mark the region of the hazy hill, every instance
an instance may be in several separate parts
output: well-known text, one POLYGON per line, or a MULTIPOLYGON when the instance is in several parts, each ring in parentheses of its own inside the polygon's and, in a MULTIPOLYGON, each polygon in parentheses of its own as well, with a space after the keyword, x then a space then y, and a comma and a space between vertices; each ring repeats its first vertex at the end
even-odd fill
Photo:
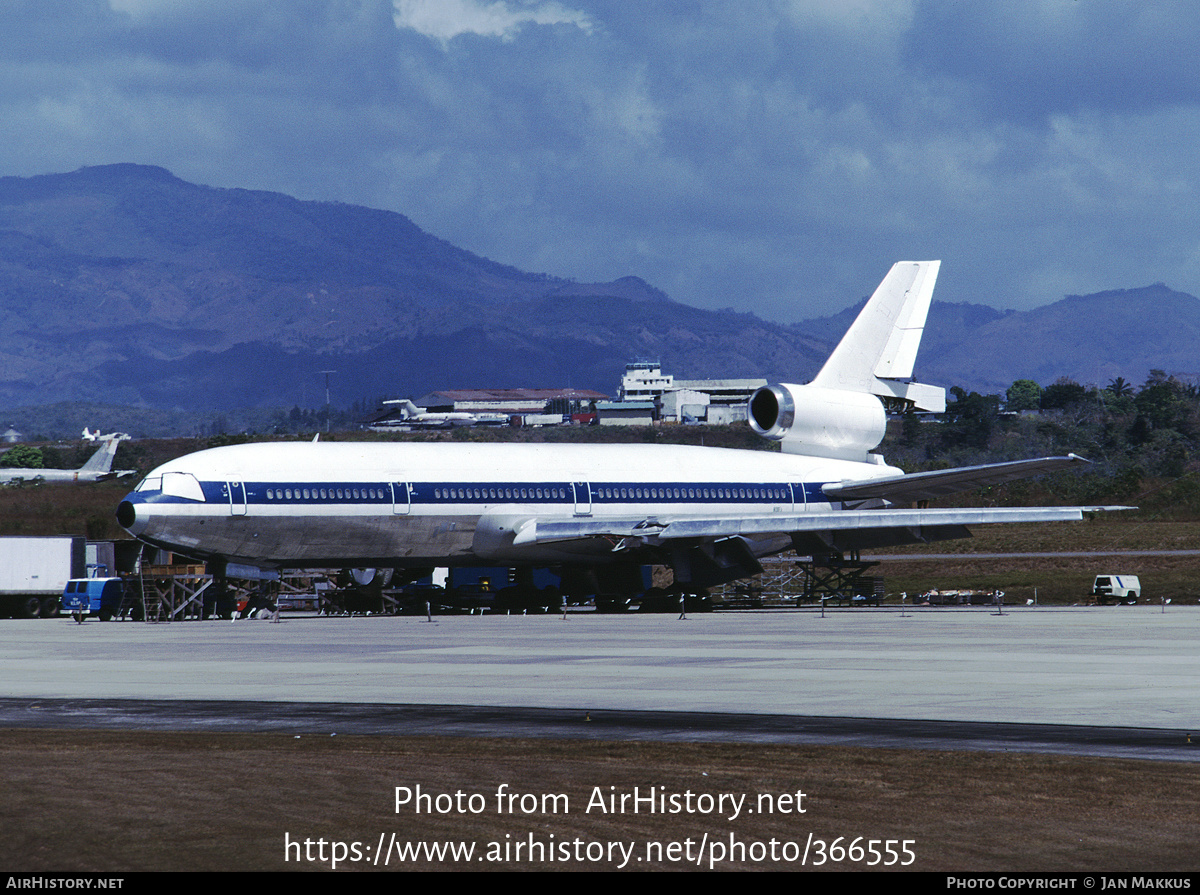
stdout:
MULTIPOLYGON (((1200 379, 1200 360, 1194 347, 1200 343, 1200 299, 1157 284, 1145 288, 1108 291, 1086 296, 1073 296, 1027 311, 1001 311, 982 305, 933 301, 923 338, 916 371, 922 381, 987 393, 1002 393, 1017 379, 1028 378, 1047 386, 1062 377, 1103 387, 1118 375, 1139 386, 1148 378, 1150 369, 1162 369, 1181 378, 1200 379)), ((813 335, 836 341, 866 300, 835 315, 796 324, 813 335)))
MULTIPOLYGON (((812 376, 860 307, 794 325, 766 322, 750 314, 692 309, 632 275, 609 283, 578 283, 497 264, 429 235, 401 214, 341 204, 301 201, 281 194, 193 185, 155 167, 114 165, 30 178, 0 178, 0 407, 88 401, 200 412, 252 406, 317 406, 323 402, 324 370, 331 370, 336 405, 455 387, 572 386, 613 393, 627 360, 657 359, 678 378, 751 377, 803 382, 812 376)), ((1102 385, 1117 375, 1139 384, 1153 367, 1187 375, 1200 367, 1191 355, 1200 331, 1200 300, 1160 286, 1066 298, 1029 312, 1002 312, 982 305, 933 303, 917 370, 922 381, 988 392, 1002 391, 1017 377, 1048 384, 1061 375, 1102 385)))
POLYGON ((984 393, 1001 393, 1017 378, 1029 378, 1045 385, 1065 376, 1084 384, 1104 385, 1118 376, 1140 386, 1153 368, 1191 380, 1200 375, 1200 360, 1195 349, 1200 342, 1200 299, 1157 284, 1145 288, 1109 291, 1086 296, 1072 296, 1026 312, 1011 311, 980 324, 944 325, 941 331, 927 329, 921 364, 922 375, 933 381, 955 382, 984 393))
POLYGON ((275 193, 217 189, 186 183, 160 168, 117 164, 31 178, 0 179, 0 406, 90 400, 200 409, 320 402, 324 371, 331 368, 337 401, 421 392, 443 387, 567 385, 614 392, 624 363, 636 357, 658 356, 679 376, 811 374, 824 346, 807 336, 748 316, 702 311, 672 302, 662 293, 632 275, 608 284, 581 284, 500 265, 431 236, 400 214, 341 204, 306 202, 275 193))

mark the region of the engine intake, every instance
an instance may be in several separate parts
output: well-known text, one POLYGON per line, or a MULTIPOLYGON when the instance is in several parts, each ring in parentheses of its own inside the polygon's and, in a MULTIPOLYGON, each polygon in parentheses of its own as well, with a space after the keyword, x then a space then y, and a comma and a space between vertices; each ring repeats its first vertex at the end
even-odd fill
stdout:
POLYGON ((886 430, 886 417, 882 403, 875 395, 854 391, 814 387, 810 385, 776 384, 759 388, 750 399, 748 416, 752 428, 763 437, 781 442, 783 451, 839 459, 866 461, 868 453, 881 442, 886 430))

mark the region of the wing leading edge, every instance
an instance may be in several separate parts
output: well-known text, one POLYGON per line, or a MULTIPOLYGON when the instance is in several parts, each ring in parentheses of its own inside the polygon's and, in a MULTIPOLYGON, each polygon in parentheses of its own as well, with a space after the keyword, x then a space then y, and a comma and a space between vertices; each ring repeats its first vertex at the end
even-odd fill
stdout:
POLYGON ((1133 509, 1120 506, 1077 506, 1068 507, 970 508, 903 509, 813 512, 783 515, 702 518, 687 517, 617 518, 598 520, 542 521, 531 519, 514 527, 513 547, 553 542, 595 538, 634 539, 647 543, 657 543, 683 539, 706 540, 740 536, 787 535, 827 531, 907 529, 920 540, 918 529, 943 529, 947 526, 1031 522, 1080 521, 1085 513, 1133 509))

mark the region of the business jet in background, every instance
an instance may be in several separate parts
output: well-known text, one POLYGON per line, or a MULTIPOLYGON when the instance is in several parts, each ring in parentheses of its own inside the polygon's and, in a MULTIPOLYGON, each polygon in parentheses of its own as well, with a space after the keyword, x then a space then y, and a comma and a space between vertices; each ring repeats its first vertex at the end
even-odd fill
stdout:
POLYGON ((220 571, 228 562, 267 568, 371 567, 393 569, 412 580, 442 566, 555 567, 563 572, 563 590, 580 594, 641 590, 641 565, 659 562, 672 567, 679 589, 705 588, 761 572, 760 558, 792 549, 802 556, 833 558, 859 549, 970 536, 969 525, 1076 520, 1101 507, 927 508, 929 499, 1085 463, 1074 455, 906 475, 873 452, 885 435, 884 397, 930 411, 945 410, 945 390, 910 381, 940 262, 897 262, 811 384, 775 384, 759 389, 749 401, 750 424, 759 434, 782 443, 780 452, 660 445, 405 443, 260 443, 217 448, 182 457, 156 468, 118 507, 118 522, 142 542, 207 561, 220 571))

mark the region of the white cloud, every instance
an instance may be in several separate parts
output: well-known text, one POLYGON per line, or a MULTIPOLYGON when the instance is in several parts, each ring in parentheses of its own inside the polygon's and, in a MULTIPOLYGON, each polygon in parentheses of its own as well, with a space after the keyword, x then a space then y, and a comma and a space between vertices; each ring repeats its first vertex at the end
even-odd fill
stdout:
POLYGON ((135 20, 155 18, 165 19, 191 17, 197 14, 218 11, 225 7, 252 6, 242 0, 178 0, 107 0, 111 10, 127 15, 135 20))
POLYGON ((160 0, 108 0, 108 5, 113 11, 135 16, 144 14, 162 6, 160 0))
POLYGON ((901 32, 912 23, 914 0, 786 0, 783 9, 797 24, 825 27, 844 32, 860 32, 864 29, 874 31, 901 32))
POLYGON ((528 24, 544 25, 571 24, 589 32, 593 26, 587 15, 578 11, 568 9, 556 2, 531 3, 502 0, 486 3, 475 0, 393 0, 393 18, 398 28, 414 30, 445 44, 455 37, 464 34, 474 34, 511 40, 519 29, 528 24))

